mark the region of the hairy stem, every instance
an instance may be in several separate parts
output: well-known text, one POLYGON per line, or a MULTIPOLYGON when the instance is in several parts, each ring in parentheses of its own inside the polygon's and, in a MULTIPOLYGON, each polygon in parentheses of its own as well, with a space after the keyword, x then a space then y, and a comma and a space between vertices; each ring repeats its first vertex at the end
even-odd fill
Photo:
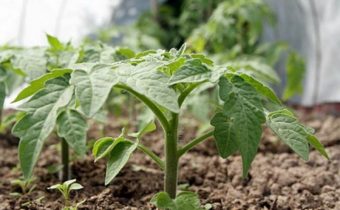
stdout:
POLYGON ((185 145, 180 149, 178 150, 177 154, 178 158, 185 154, 186 153, 191 149, 200 143, 203 142, 213 135, 214 132, 212 131, 209 132, 204 134, 203 135, 196 138, 191 141, 185 145))
POLYGON ((165 172, 164 191, 168 193, 170 197, 174 199, 176 196, 177 189, 178 167, 177 147, 178 133, 177 135, 178 125, 178 114, 174 113, 173 112, 172 117, 172 118, 170 122, 170 129, 166 131, 165 153, 165 172))
POLYGON ((62 163, 61 180, 64 182, 70 179, 70 175, 69 160, 69 148, 68 144, 64 138, 61 138, 61 159, 62 163))

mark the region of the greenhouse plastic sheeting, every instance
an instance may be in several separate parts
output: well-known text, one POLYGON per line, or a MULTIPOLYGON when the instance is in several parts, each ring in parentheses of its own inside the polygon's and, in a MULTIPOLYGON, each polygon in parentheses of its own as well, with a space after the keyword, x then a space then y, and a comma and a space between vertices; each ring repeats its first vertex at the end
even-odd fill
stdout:
POLYGON ((0 30, 0 44, 10 44, 27 46, 46 45, 45 32, 59 37, 62 41, 69 41, 76 42, 82 39, 86 35, 100 26, 109 24, 111 20, 112 10, 122 0, 102 0, 98 1, 88 0, 55 0, 51 1, 31 0, 0 0, 0 21, 1 25, 0 30))
MULTIPOLYGON (((304 83, 304 91, 302 97, 292 99, 296 102, 300 102, 304 105, 308 106, 321 103, 332 102, 340 102, 340 0, 266 0, 277 14, 277 25, 273 30, 268 28, 264 34, 264 40, 269 41, 282 40, 286 41, 298 51, 306 59, 306 75, 304 83)), ((285 69, 284 62, 280 62, 278 66, 279 72, 283 77, 285 69)))

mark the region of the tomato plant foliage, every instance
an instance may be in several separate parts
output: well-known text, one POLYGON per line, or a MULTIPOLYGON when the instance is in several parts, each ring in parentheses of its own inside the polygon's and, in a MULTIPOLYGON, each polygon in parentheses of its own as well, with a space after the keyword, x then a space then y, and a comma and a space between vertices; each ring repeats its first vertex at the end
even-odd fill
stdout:
MULTIPOLYGON (((261 78, 257 78, 258 68, 249 68, 245 69, 245 63, 228 63, 224 65, 214 65, 213 61, 203 55, 185 53, 185 45, 179 50, 151 50, 140 53, 136 53, 127 49, 103 47, 77 59, 62 68, 52 70, 33 81, 19 95, 17 100, 31 97, 19 108, 27 114, 14 126, 13 132, 21 138, 19 149, 20 164, 25 176, 30 177, 44 142, 56 125, 59 136, 63 137, 76 152, 83 154, 85 150, 86 117, 93 117, 103 106, 112 88, 118 88, 126 91, 133 95, 147 106, 158 120, 164 131, 165 141, 165 161, 142 144, 141 137, 145 134, 154 130, 154 123, 148 124, 139 132, 129 135, 124 132, 117 138, 106 137, 98 140, 94 146, 93 153, 96 159, 107 158, 107 170, 105 182, 108 185, 124 166, 133 152, 137 149, 141 150, 158 164, 160 168, 165 170, 165 192, 154 197, 153 202, 161 208, 180 209, 179 204, 184 199, 197 199, 192 194, 183 192, 176 197, 177 174, 178 162, 181 156, 194 146, 212 136, 215 138, 218 151, 221 157, 225 158, 238 152, 242 157, 243 175, 247 175, 258 148, 263 126, 266 125, 291 148, 305 160, 307 160, 310 144, 327 158, 326 151, 313 134, 312 130, 300 124, 292 113, 283 107, 278 98, 268 85, 262 82, 264 78, 275 78, 269 71, 261 71, 261 78), (184 101, 191 92, 203 84, 218 88, 219 95, 218 104, 210 123, 212 126, 210 131, 192 140, 186 145, 178 145, 178 128, 184 101)), ((62 48, 55 40, 51 40, 57 51, 62 48)), ((74 55, 85 55, 75 50, 74 55)), ((200 209, 199 204, 194 204, 196 209, 200 209)), ((246 63, 247 68, 252 64, 246 63)))

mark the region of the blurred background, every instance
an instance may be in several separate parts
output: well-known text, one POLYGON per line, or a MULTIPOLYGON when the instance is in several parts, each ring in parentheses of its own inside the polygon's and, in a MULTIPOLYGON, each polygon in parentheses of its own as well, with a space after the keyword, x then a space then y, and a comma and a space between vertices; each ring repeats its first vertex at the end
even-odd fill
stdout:
MULTIPOLYGON (((0 45, 21 46, 27 47, 48 45, 46 38, 46 33, 57 37, 64 42, 70 41, 75 44, 102 42, 112 46, 125 46, 137 51, 160 48, 166 49, 179 48, 185 41, 188 45, 188 49, 194 52, 207 54, 218 63, 223 63, 235 61, 246 61, 265 69, 273 68, 278 75, 269 79, 277 93, 286 101, 293 104, 298 104, 309 107, 322 104, 332 104, 330 110, 337 112, 336 102, 340 101, 340 75, 338 69, 340 65, 340 1, 334 0, 321 1, 313 0, 174 0, 103 0, 99 1, 83 0, 56 0, 52 1, 32 0, 1 0, 0 5, 0 45)), ((11 106, 8 99, 5 106, 11 106)))

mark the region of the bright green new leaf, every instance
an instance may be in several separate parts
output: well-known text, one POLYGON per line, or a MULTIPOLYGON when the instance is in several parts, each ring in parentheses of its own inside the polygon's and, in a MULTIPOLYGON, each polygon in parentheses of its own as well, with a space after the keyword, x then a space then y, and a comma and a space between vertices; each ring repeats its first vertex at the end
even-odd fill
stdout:
POLYGON ((85 63, 83 66, 77 66, 75 70, 71 75, 71 79, 70 83, 75 86, 76 95, 79 100, 81 108, 85 115, 91 117, 98 112, 105 102, 113 86, 118 83, 118 79, 115 75, 113 70, 111 66, 99 64, 96 65, 90 64, 90 68, 87 68, 85 63), (78 68, 80 67, 86 67, 84 68, 78 68))
POLYGON ((48 42, 52 49, 55 50, 59 51, 64 49, 64 45, 55 37, 48 34, 46 34, 48 42))
POLYGON ((73 71, 69 69, 59 69, 50 72, 36 79, 31 81, 28 86, 21 91, 17 96, 13 102, 16 102, 24 99, 31 96, 40 90, 43 89, 46 82, 47 81, 55 78, 60 77, 68 73, 70 73, 73 71))
POLYGON ((169 81, 169 85, 173 85, 179 83, 194 83, 201 82, 207 80, 211 77, 211 71, 199 60, 201 59, 190 59, 192 60, 187 60, 172 76, 169 81))
POLYGON ((65 139, 66 141, 70 146, 70 147, 74 149, 78 155, 84 155, 86 152, 86 141, 87 129, 88 129, 86 120, 80 113, 75 110, 70 109, 66 109, 60 113, 57 119, 57 128, 58 136, 65 139))
POLYGON ((197 194, 192 192, 186 191, 185 191, 178 193, 178 194, 175 199, 171 199, 169 195, 165 192, 160 192, 153 196, 152 200, 151 198, 151 203, 155 205, 156 207, 160 209, 175 210, 202 210, 199 198, 197 194))
POLYGON ((125 165, 127 162, 132 153, 134 152, 138 145, 138 143, 132 143, 128 141, 122 141, 115 145, 115 146, 110 152, 107 163, 107 166, 105 180, 105 185, 107 185, 112 181, 125 165))
POLYGON ((260 96, 255 89, 240 77, 235 75, 229 80, 222 76, 219 82, 220 91, 219 91, 221 99, 225 102, 222 113, 217 115, 212 123, 215 127, 215 134, 218 138, 217 141, 218 145, 225 146, 232 144, 237 144, 229 148, 220 148, 219 150, 225 156, 229 155, 237 147, 241 154, 243 165, 243 176, 246 176, 257 151, 262 131, 262 125, 265 121, 265 117, 263 111, 263 107, 260 96), (224 138, 226 142, 222 143, 223 138, 220 134, 227 134, 224 138), (227 131, 223 131, 223 125, 225 125, 227 131))
POLYGON ((309 147, 307 138, 308 134, 302 125, 298 122, 296 118, 290 115, 280 112, 273 112, 269 114, 267 120, 267 124, 276 135, 281 139, 293 150, 305 160, 308 160, 309 151, 309 147))
POLYGON ((57 78, 46 82, 45 88, 36 94, 20 108, 28 113, 20 120, 16 124, 13 128, 13 134, 20 137, 19 150, 19 157, 21 168, 25 177, 26 178, 30 178, 32 174, 33 168, 37 160, 43 145, 43 143, 53 130, 55 126, 59 108, 66 106, 71 100, 73 93, 73 87, 70 87, 65 79, 61 78, 57 78))

